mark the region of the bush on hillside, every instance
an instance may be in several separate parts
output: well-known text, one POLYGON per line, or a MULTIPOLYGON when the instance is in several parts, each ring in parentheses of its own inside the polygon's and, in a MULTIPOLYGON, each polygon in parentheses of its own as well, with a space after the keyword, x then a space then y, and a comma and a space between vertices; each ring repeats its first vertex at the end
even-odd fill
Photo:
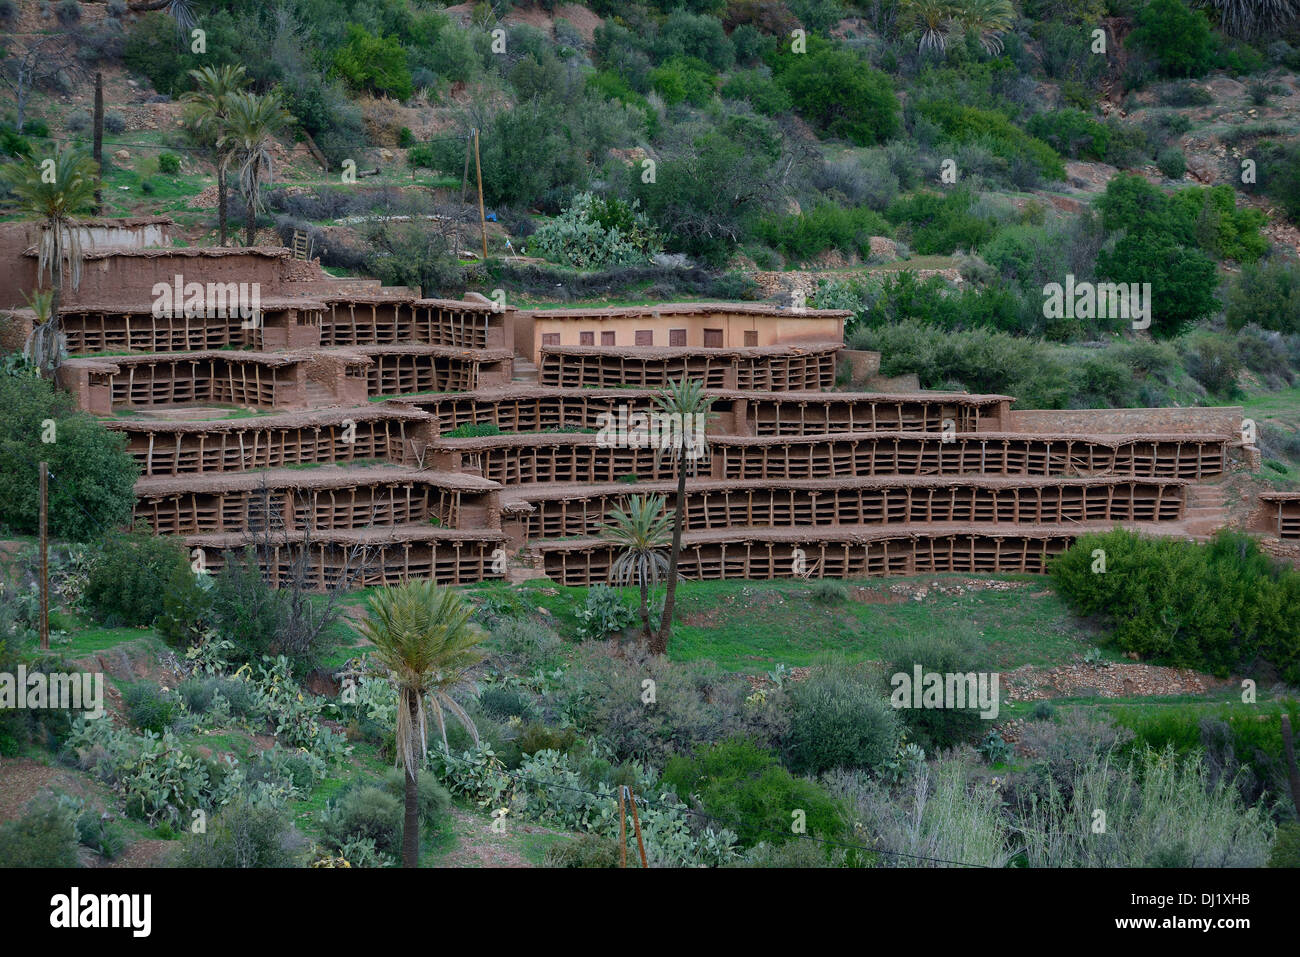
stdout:
POLYGON ((817 774, 838 768, 875 770, 894 756, 902 731, 902 722, 883 696, 863 677, 839 662, 820 666, 809 677, 793 686, 790 691, 792 711, 786 746, 792 769, 799 773, 817 774))
POLYGON ((1120 651, 1131 651, 1166 664, 1210 671, 1218 675, 1274 669, 1288 682, 1300 681, 1300 635, 1295 628, 1294 611, 1300 601, 1300 572, 1276 566, 1248 537, 1223 530, 1210 545, 1200 545, 1172 539, 1151 539, 1126 530, 1082 536, 1065 554, 1052 560, 1051 573, 1055 586, 1078 614, 1099 616, 1108 626, 1110 642, 1120 651), (1093 570, 1100 554, 1104 554, 1105 572, 1093 570))
POLYGON ((175 538, 156 535, 142 529, 128 533, 115 533, 106 538, 99 555, 93 560, 84 598, 99 620, 122 625, 151 625, 164 609, 165 590, 159 584, 169 580, 182 569, 189 573, 189 559, 183 542, 175 538))

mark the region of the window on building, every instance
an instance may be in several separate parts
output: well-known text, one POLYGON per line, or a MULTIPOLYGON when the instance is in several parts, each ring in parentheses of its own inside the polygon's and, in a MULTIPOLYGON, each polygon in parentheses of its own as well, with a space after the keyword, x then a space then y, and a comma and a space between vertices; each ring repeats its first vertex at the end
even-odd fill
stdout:
POLYGON ((687 329, 669 329, 669 345, 675 347, 685 347, 687 344, 687 329))
POLYGON ((590 346, 594 345, 594 332, 590 331, 583 332, 580 332, 580 345, 585 346, 590 346))
POLYGON ((748 330, 744 332, 744 345, 749 347, 758 345, 758 335, 756 330, 748 330))
POLYGON ((653 330, 635 330, 635 346, 653 346, 653 330))
POLYGON ((719 329, 706 329, 703 330, 703 343, 705 348, 723 348, 723 330, 719 329))
POLYGON ((541 344, 544 346, 560 346, 560 333, 543 333, 541 339, 541 344))
POLYGON ((614 346, 616 343, 616 333, 613 331, 601 331, 601 346, 614 346))

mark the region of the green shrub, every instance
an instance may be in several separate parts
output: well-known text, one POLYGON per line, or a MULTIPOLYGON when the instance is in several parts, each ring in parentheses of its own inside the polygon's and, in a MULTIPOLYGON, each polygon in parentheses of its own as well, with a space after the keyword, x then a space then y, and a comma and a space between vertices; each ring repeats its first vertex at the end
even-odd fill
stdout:
POLYGON ((242 552, 225 553, 223 567, 212 577, 210 623, 214 630, 232 643, 231 660, 237 662, 256 661, 275 652, 286 619, 288 592, 268 587, 264 581, 256 555, 251 547, 242 552))
POLYGON ((1278 827, 1276 838, 1269 857, 1268 866, 1280 868, 1300 868, 1300 822, 1285 822, 1278 827))
POLYGON ((181 168, 180 157, 175 154, 167 152, 162 152, 158 158, 158 171, 162 174, 173 175, 179 173, 181 168))
POLYGON ((978 142, 988 145, 997 156, 1008 161, 1019 161, 1030 165, 1043 180, 1058 181, 1065 178, 1064 164, 1051 146, 1017 127, 1002 113, 963 105, 949 100, 930 99, 916 104, 916 115, 938 126, 949 139, 958 144, 978 142))
POLYGON ((747 102, 757 112, 766 116, 775 116, 792 110, 793 104, 790 96, 783 87, 776 82, 768 72, 762 69, 740 70, 732 74, 722 86, 720 92, 723 98, 747 102))
POLYGON ((25 867, 68 868, 78 866, 76 816, 72 809, 49 796, 33 799, 22 816, 0 825, 0 867, 13 868, 25 867))
POLYGON ((533 721, 523 727, 514 742, 521 755, 532 755, 540 751, 551 750, 561 753, 569 752, 577 743, 577 737, 573 728, 552 728, 540 722, 533 721))
POLYGON ((1300 333, 1300 267, 1279 257, 1261 265, 1245 263, 1240 273, 1230 283, 1227 290, 1224 309, 1226 322, 1230 330, 1237 332, 1250 322, 1266 330, 1288 333, 1300 333))
POLYGON ((176 712, 176 701, 174 696, 164 692, 156 683, 145 681, 127 686, 122 693, 123 704, 126 709, 131 724, 139 730, 160 733, 171 724, 176 712))
POLYGON ((617 840, 587 833, 572 839, 553 844, 547 848, 544 858, 544 866, 552 868, 615 868, 620 866, 621 853, 617 840))
POLYGON ((821 579, 812 586, 810 594, 814 601, 828 605, 841 604, 848 599, 848 588, 843 582, 832 579, 821 579))
POLYGON ((496 436, 503 434, 500 427, 493 423, 465 423, 446 433, 445 436, 449 438, 472 438, 496 436))
POLYGON ((1182 179, 1186 171, 1186 160, 1182 151, 1175 147, 1167 147, 1160 151, 1156 158, 1156 163, 1162 174, 1168 178, 1178 180, 1182 179))
POLYGON ((777 81, 786 90, 799 113, 812 124, 832 136, 845 139, 862 146, 883 142, 894 137, 900 129, 898 102, 889 76, 873 68, 849 50, 810 40, 807 53, 786 55, 777 60, 777 81))
POLYGON ((680 664, 646 656, 634 649, 614 649, 604 645, 580 645, 572 665, 547 689, 544 706, 567 717, 580 735, 598 735, 609 748, 614 761, 634 760, 660 765, 670 756, 689 752, 696 743, 736 735, 752 737, 767 745, 774 745, 783 737, 788 717, 782 694, 768 694, 766 703, 756 707, 745 703, 751 692, 748 682, 705 663, 680 664), (654 703, 643 702, 646 678, 656 683, 654 703))
POLYGON ((893 757, 902 732, 902 723, 883 697, 862 677, 854 673, 845 665, 837 662, 820 666, 806 679, 795 684, 790 691, 792 711, 786 745, 791 768, 799 773, 817 774, 838 768, 858 768, 874 770, 893 757))
POLYGON ((535 714, 535 707, 532 697, 520 688, 503 684, 492 684, 483 688, 478 697, 479 706, 486 714, 499 720, 503 720, 515 717, 526 719, 535 714))
POLYGON ((1214 40, 1204 11, 1191 9, 1181 0, 1151 0, 1136 16, 1136 28, 1125 42, 1143 50, 1155 58, 1163 75, 1172 76, 1202 76, 1211 68, 1214 58, 1214 40))
POLYGON ((663 775, 664 785, 674 790, 681 800, 697 799, 704 812, 718 819, 714 824, 735 828, 742 846, 750 847, 763 840, 778 845, 796 837, 797 812, 802 812, 808 834, 827 842, 840 839, 845 828, 839 807, 823 789, 811 781, 795 777, 780 764, 774 754, 746 739, 732 738, 698 745, 690 758, 678 757, 669 760, 663 775))
POLYGON ((1231 397, 1240 392, 1237 382, 1242 366, 1236 346, 1229 340, 1217 336, 1207 335, 1196 339, 1194 347, 1186 354, 1185 363, 1189 375, 1212 393, 1231 397))
POLYGON ((101 551, 92 564, 84 598, 99 619, 126 625, 150 625, 163 612, 165 592, 158 584, 169 580, 180 568, 189 574, 189 560, 183 543, 174 538, 159 536, 143 531, 116 533, 106 537, 101 551))
POLYGON ((424 168, 437 169, 437 161, 434 155, 433 148, 427 144, 416 144, 409 149, 407 156, 408 165, 414 169, 424 168))
POLYGON ((346 790, 329 803, 321 815, 322 831, 327 842, 335 849, 355 840, 371 840, 379 853, 393 857, 400 855, 404 815, 403 801, 384 787, 372 784, 362 784, 346 790))
POLYGON ((178 563, 171 573, 162 592, 162 607, 155 624, 157 630, 162 638, 174 647, 186 648, 202 639, 213 608, 209 580, 194 572, 189 565, 178 563))
MULTIPOLYGON (((417 778, 417 812, 423 833, 432 834, 438 833, 449 824, 452 803, 450 795, 437 781, 432 773, 422 771, 417 778)), ((384 774, 383 785, 389 794, 403 801, 404 808, 406 775, 402 768, 391 768, 384 774)))
POLYGON ((704 107, 715 94, 715 78, 708 64, 694 57, 678 56, 669 59, 650 73, 650 85, 670 107, 684 102, 697 107, 704 107))
POLYGON ((285 809, 254 802, 243 796, 238 796, 211 818, 205 833, 187 835, 181 854, 181 865, 194 868, 291 868, 301 865, 305 841, 293 826, 290 813, 285 809))
POLYGON ((760 220, 755 227, 755 234, 760 240, 779 251, 791 262, 802 263, 825 251, 835 249, 850 255, 856 254, 865 260, 870 256, 870 237, 889 234, 890 226, 879 214, 867 207, 846 208, 834 203, 822 202, 808 211, 793 215, 770 215, 760 220))
POLYGON ((1104 124, 1094 119, 1082 110, 1069 108, 1052 111, 1039 112, 1031 117, 1025 128, 1026 133, 1045 142, 1059 154, 1073 158, 1081 158, 1101 161, 1105 159, 1111 140, 1111 129, 1104 124))
POLYGON ((1300 679, 1300 639, 1287 615, 1300 597, 1300 573, 1275 567, 1248 537, 1223 531, 1207 546, 1169 539, 1149 539, 1125 530, 1082 536, 1066 553, 1052 560, 1051 574, 1056 587, 1078 614, 1100 616, 1109 629, 1109 641, 1120 651, 1130 651, 1176 666, 1197 668, 1222 675, 1235 671, 1250 673, 1263 666, 1273 667, 1288 683, 1300 679), (1094 551, 1104 552, 1105 572, 1094 572, 1094 551))
MULTIPOLYGON (((901 674, 907 676, 909 689, 918 665, 923 673, 954 674, 989 673, 989 655, 977 637, 960 632, 940 635, 920 634, 892 639, 884 646, 884 691, 893 695, 897 686, 893 677, 901 674)), ((989 722, 983 719, 977 702, 967 699, 965 708, 947 707, 912 707, 913 695, 904 696, 899 692, 902 708, 898 713, 907 726, 910 740, 931 753, 963 743, 970 743, 988 731, 989 722)))
POLYGON ((354 88, 391 96, 399 100, 407 100, 413 92, 412 76, 400 40, 395 36, 371 35, 360 25, 352 24, 347 27, 347 43, 334 54, 333 68, 354 88))
POLYGON ((900 225, 900 233, 917 253, 948 255, 959 249, 976 250, 990 240, 996 228, 992 221, 978 216, 971 211, 975 197, 967 190, 961 189, 948 193, 921 191, 897 200, 886 209, 885 216, 890 222, 900 225))
POLYGON ((552 668, 559 662, 564 642, 554 631, 545 625, 528 618, 519 617, 501 620, 491 628, 494 644, 499 653, 511 659, 518 673, 531 673, 541 668, 552 668))

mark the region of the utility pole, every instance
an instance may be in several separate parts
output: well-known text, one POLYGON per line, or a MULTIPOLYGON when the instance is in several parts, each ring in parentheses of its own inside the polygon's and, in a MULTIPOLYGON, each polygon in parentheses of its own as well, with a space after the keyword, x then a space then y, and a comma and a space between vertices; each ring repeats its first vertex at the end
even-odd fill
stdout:
POLYGON ((486 226, 485 212, 483 196, 481 166, 479 146, 479 131, 474 129, 474 147, 478 192, 478 198, 480 214, 482 237, 483 261, 485 265, 488 258, 488 252, 486 226))
POLYGON ((42 461, 39 466, 40 501, 39 506, 40 591, 40 621, 39 626, 41 650, 49 650, 48 610, 49 606, 48 561, 48 532, 47 528, 48 510, 48 462, 42 461))
POLYGON ((466 202, 466 198, 468 178, 468 171, 470 163, 471 151, 471 143, 473 136, 473 130, 468 138, 467 136, 464 166, 462 181, 461 205, 466 202))
POLYGON ((94 194, 97 214, 103 214, 102 187, 102 146, 104 113, 102 72, 96 72, 95 79, 93 133, 93 158, 98 167, 98 175, 97 187, 94 194))

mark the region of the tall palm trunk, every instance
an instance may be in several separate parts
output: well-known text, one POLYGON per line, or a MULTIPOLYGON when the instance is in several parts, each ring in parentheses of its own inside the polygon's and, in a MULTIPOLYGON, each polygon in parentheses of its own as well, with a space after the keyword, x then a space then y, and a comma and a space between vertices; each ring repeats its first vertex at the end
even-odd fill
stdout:
POLYGON ((227 246, 228 228, 227 195, 228 191, 225 168, 219 164, 217 172, 219 235, 219 242, 222 247, 227 246))
POLYGON ((659 629, 651 644, 650 650, 653 654, 660 655, 666 654, 672 626, 684 521, 686 474, 686 463, 684 455, 679 461, 674 523, 664 607, 659 629))
POLYGON ((246 209, 246 246, 251 247, 255 244, 256 232, 256 215, 254 203, 250 200, 247 204, 246 209))
MULTIPOLYGON (((412 763, 406 767, 405 794, 405 814, 402 847, 402 856, 403 868, 418 868, 419 850, 418 786, 418 763, 412 763)), ((407 705, 410 714, 412 731, 418 726, 418 703, 415 691, 406 691, 407 705)))
POLYGON ((653 645, 653 637, 650 622, 650 617, 648 597, 648 585, 643 578, 640 584, 640 616, 642 620, 643 628, 643 637, 649 647, 653 645))

